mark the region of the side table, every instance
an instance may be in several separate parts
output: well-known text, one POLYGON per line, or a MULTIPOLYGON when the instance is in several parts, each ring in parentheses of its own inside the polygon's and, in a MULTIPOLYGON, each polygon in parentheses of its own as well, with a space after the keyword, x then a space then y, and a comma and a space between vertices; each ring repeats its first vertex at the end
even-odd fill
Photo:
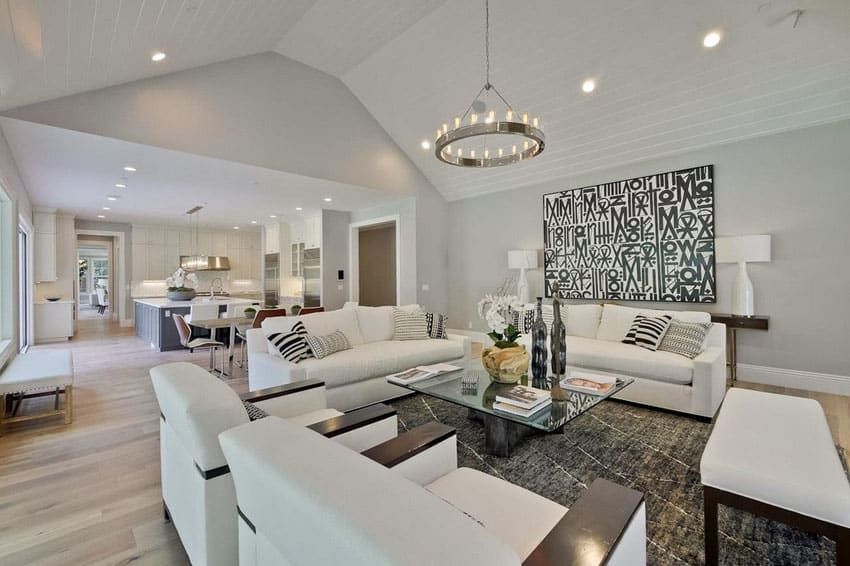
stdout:
POLYGON ((727 341, 729 345, 729 362, 731 383, 733 387, 737 379, 736 333, 738 329, 761 330, 767 331, 769 327, 769 316, 744 316, 728 314, 715 313, 711 313, 711 318, 712 322, 725 324, 727 328, 727 341))

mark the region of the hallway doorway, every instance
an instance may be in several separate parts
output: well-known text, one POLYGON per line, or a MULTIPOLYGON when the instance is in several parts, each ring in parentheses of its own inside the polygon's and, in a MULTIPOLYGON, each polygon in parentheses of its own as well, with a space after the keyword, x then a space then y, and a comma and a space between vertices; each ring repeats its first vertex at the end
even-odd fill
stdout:
POLYGON ((399 247, 397 218, 393 217, 373 220, 365 223, 352 224, 351 237, 351 255, 352 279, 351 299, 364 306, 378 306, 397 305, 399 293, 398 254, 399 247))
POLYGON ((79 236, 77 242, 77 320, 102 318, 107 320, 114 318, 111 306, 111 299, 113 295, 113 238, 106 236, 79 236))

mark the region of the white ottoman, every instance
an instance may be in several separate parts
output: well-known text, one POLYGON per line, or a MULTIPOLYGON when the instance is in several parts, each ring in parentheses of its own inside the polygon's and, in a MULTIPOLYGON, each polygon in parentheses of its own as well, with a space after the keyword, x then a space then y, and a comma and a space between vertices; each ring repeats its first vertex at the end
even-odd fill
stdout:
POLYGON ((34 350, 15 357, 0 374, 0 434, 2 434, 4 424, 14 422, 60 415, 64 416, 65 424, 69 424, 72 420, 73 358, 70 350, 34 350), (56 395, 53 410, 38 413, 18 416, 17 412, 23 399, 50 395, 56 395), (7 415, 7 396, 11 396, 13 407, 9 415, 7 415), (64 390, 64 404, 59 408, 59 395, 64 390))
POLYGON ((850 564, 850 483, 840 461, 823 411, 819 403, 810 399, 733 388, 727 394, 719 412, 701 460, 701 481, 704 493, 706 564, 718 564, 717 505, 723 504, 824 536, 837 542, 838 564, 850 564))

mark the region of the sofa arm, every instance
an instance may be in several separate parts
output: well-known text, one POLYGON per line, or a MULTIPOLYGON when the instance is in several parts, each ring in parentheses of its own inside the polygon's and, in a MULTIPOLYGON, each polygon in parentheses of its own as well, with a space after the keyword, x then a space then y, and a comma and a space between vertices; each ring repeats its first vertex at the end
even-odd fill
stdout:
POLYGON ((304 368, 276 356, 271 355, 266 352, 249 353, 249 366, 248 371, 249 389, 253 391, 277 386, 306 379, 306 372, 304 368))
POLYGON ((693 390, 692 411, 696 414, 712 419, 719 407, 726 393, 726 351, 724 347, 712 346, 705 350, 692 361, 694 365, 692 386, 693 390))
POLYGON ((646 563, 646 526, 644 498, 641 493, 600 478, 593 482, 585 494, 578 500, 524 561, 523 566, 573 565, 592 566, 611 563, 640 565, 646 563))
POLYGON ((471 345, 472 341, 470 337, 462 335, 454 334, 449 334, 445 335, 447 339, 452 341, 461 342, 463 346, 464 356, 465 360, 471 360, 471 345))
POLYGON ((427 485, 457 468, 457 445, 455 429, 438 422, 429 422, 364 451, 363 455, 397 472, 420 485, 427 485))
POLYGON ((311 379, 305 379, 279 386, 249 392, 240 396, 242 400, 253 403, 268 414, 284 418, 292 417, 309 412, 325 409, 327 405, 325 385, 323 381, 311 379))
POLYGON ((361 452, 396 437, 398 432, 397 412, 395 408, 384 404, 378 403, 312 424, 307 427, 357 452, 361 452))

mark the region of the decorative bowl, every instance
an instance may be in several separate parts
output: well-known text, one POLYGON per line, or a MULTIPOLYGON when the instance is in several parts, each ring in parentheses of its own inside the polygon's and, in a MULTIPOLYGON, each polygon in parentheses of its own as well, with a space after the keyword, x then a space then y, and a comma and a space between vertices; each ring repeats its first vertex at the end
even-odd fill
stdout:
POLYGON ((481 356, 482 362, 492 381, 499 383, 508 383, 513 384, 519 382, 523 376, 527 374, 530 362, 530 355, 524 346, 520 345, 514 347, 504 348, 492 347, 484 349, 481 356))
POLYGON ((183 291, 167 291, 167 299, 174 301, 189 301, 195 298, 196 294, 195 289, 183 291))

